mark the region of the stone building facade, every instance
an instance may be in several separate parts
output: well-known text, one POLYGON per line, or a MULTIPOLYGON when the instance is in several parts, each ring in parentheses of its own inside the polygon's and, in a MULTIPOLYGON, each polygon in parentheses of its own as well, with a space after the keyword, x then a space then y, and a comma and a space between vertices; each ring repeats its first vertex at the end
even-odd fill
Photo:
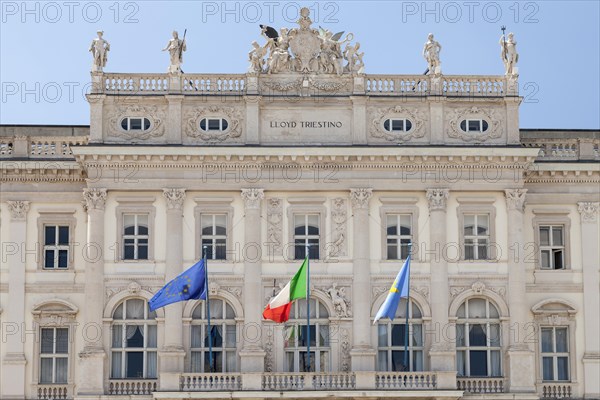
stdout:
POLYGON ((147 74, 92 72, 91 126, 0 126, 2 260, 0 265, 1 399, 119 399, 368 397, 373 398, 489 399, 592 398, 600 397, 599 236, 599 131, 519 130, 518 76, 446 76, 438 68, 429 75, 370 75, 355 67, 320 71, 299 61, 298 67, 272 74, 256 70, 243 74, 147 74), (207 356, 206 306, 203 301, 180 302, 150 313, 146 302, 166 283, 200 258, 207 245, 214 356, 212 367, 207 356), (312 366, 306 365, 306 301, 296 301, 289 323, 277 325, 261 319, 262 309, 299 268, 306 243, 311 243, 311 300, 312 366), (407 253, 409 241, 413 243, 409 304, 401 303, 395 320, 371 323, 407 253), (403 361, 407 309, 409 328, 409 366, 403 361))

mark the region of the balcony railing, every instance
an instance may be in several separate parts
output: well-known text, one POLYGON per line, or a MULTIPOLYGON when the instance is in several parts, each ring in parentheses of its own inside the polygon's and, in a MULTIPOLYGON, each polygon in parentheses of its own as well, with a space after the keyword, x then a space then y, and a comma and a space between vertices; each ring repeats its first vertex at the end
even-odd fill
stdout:
MULTIPOLYGON (((253 83, 252 88, 248 88, 246 84, 250 78, 244 74, 183 74, 177 75, 163 74, 115 73, 105 73, 94 76, 93 93, 98 93, 125 95, 170 94, 176 93, 209 95, 214 94, 234 94, 243 95, 249 93, 261 94, 262 87, 259 83, 264 79, 272 80, 275 75, 253 77, 253 83)), ((438 95, 472 97, 503 97, 509 95, 517 95, 518 93, 509 93, 507 78, 503 76, 457 76, 443 75, 438 78, 427 75, 366 75, 352 80, 352 87, 345 88, 344 92, 356 94, 364 93, 373 96, 421 96, 438 95)), ((296 85, 288 90, 300 90, 300 86, 296 85)), ((300 74, 297 79, 304 79, 300 74)), ((283 80, 292 78, 286 76, 283 80)))
POLYGON ((376 374, 376 389, 389 389, 393 390, 402 389, 416 390, 421 389, 436 389, 437 385, 435 372, 381 372, 376 374))
POLYGON ((500 377, 486 377, 482 378, 468 377, 457 378, 457 388, 466 392, 479 394, 484 393, 504 393, 504 378, 500 377))
POLYGON ((351 373, 273 373, 269 374, 264 374, 262 378, 262 389, 269 391, 292 390, 350 390, 355 388, 355 376, 351 373))
POLYGON ((142 380, 136 379, 128 380, 126 379, 122 380, 109 380, 108 393, 110 395, 149 395, 157 390, 157 380, 142 380))
POLYGON ((72 159, 71 145, 86 145, 88 142, 88 136, 14 136, 10 137, 0 137, 0 159, 13 158, 44 159, 72 159))
POLYGON ((216 373, 209 374, 197 373, 189 373, 187 374, 182 374, 181 379, 181 390, 186 391, 234 391, 241 390, 242 386, 242 377, 240 373, 222 373, 224 374, 216 373))
POLYGON ((65 400, 69 398, 69 392, 67 384, 41 384, 37 386, 37 400, 65 400))
POLYGON ((555 399, 562 399, 571 398, 573 394, 573 390, 572 383, 568 383, 543 383, 538 386, 538 392, 541 399, 548 399, 546 400, 555 399))

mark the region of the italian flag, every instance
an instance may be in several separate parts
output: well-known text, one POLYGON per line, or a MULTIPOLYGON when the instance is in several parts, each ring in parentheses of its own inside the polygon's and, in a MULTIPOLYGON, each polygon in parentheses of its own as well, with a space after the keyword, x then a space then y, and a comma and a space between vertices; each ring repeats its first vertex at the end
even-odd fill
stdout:
POLYGON ((292 303, 295 299, 307 298, 307 270, 308 258, 305 258, 303 264, 293 278, 286 285, 277 296, 273 297, 263 312, 263 317, 278 323, 286 322, 289 319, 292 303))

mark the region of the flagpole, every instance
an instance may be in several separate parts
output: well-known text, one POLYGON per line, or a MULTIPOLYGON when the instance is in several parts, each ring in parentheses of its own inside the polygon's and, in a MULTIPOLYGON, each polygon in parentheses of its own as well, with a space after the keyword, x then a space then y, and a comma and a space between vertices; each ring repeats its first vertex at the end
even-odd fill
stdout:
MULTIPOLYGON (((410 265, 407 265, 408 269, 408 277, 406 309, 406 316, 405 341, 404 362, 405 368, 410 371, 408 352, 409 336, 410 331, 409 326, 409 315, 410 293, 410 265)), ((412 243, 408 243, 408 254, 407 258, 411 258, 412 243)))
POLYGON ((311 340, 310 329, 310 254, 309 252, 310 246, 307 242, 306 247, 307 274, 306 277, 306 287, 307 309, 307 342, 308 368, 308 372, 311 372, 311 365, 310 344, 311 340))
POLYGON ((209 371, 213 373, 213 365, 212 342, 212 335, 210 319, 210 304, 209 300, 208 279, 207 252, 207 246, 203 246, 203 255, 205 271, 205 277, 206 299, 207 325, 208 332, 209 352, 209 371))

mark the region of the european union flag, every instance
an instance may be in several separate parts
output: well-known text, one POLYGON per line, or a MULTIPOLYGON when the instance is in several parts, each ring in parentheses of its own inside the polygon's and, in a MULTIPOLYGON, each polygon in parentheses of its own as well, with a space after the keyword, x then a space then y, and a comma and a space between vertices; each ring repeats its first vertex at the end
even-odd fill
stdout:
POLYGON ((374 322, 375 324, 380 318, 387 317, 393 320, 395 316, 397 308, 401 298, 408 298, 409 294, 410 261, 411 256, 409 254, 405 261, 389 291, 388 295, 375 317, 374 322))
POLYGON ((206 300, 207 296, 207 288, 206 267, 203 259, 202 259, 168 283, 156 293, 149 302, 149 307, 151 311, 169 304, 192 299, 199 299, 206 300))

